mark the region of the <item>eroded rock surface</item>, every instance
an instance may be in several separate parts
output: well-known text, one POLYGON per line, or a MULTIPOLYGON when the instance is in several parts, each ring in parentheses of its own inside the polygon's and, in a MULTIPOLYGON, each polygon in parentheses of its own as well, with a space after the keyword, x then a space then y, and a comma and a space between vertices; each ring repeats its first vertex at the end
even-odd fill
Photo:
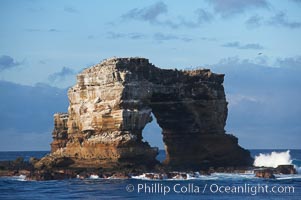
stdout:
MULTIPOLYGON (((225 96, 223 84, 224 74, 215 74, 207 69, 190 70, 184 71, 161 69, 156 67, 143 58, 112 58, 82 71, 77 77, 77 84, 68 90, 69 103, 68 114, 55 114, 55 127, 53 133, 52 151, 50 156, 44 158, 44 163, 50 163, 52 159, 67 158, 72 161, 71 167, 117 168, 115 167, 142 165, 151 166, 157 163, 155 158, 158 152, 157 148, 152 147, 146 142, 142 141, 142 131, 146 124, 152 121, 151 112, 155 116, 159 125, 162 129, 163 139, 167 156, 164 164, 172 168, 181 168, 185 169, 215 166, 247 166, 252 165, 252 159, 249 152, 240 147, 236 137, 226 134, 224 129, 227 116, 227 102, 225 96)), ((43 159, 38 164, 39 168, 43 168, 43 159)))

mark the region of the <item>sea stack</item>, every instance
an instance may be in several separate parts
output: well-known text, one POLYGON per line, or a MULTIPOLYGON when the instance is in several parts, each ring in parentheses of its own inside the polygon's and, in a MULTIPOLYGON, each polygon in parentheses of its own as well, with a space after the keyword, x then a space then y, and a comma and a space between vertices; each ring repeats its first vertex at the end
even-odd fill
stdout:
POLYGON ((159 149, 150 146, 147 142, 143 142, 142 131, 146 124, 152 121, 151 113, 155 116, 159 125, 162 129, 163 141, 165 145, 166 159, 163 164, 171 169, 200 169, 206 167, 251 166, 253 162, 249 152, 238 145, 238 140, 235 136, 226 134, 224 129, 227 117, 227 103, 223 85, 224 75, 212 73, 209 69, 181 70, 161 69, 150 63, 146 58, 111 58, 82 71, 77 77, 77 83, 68 90, 69 104, 68 113, 58 113, 54 115, 55 125, 51 147, 51 154, 41 159, 36 166, 41 167, 49 166, 56 167, 62 165, 74 168, 96 168, 119 169, 126 167, 144 166, 151 167, 159 163, 156 159, 159 149))

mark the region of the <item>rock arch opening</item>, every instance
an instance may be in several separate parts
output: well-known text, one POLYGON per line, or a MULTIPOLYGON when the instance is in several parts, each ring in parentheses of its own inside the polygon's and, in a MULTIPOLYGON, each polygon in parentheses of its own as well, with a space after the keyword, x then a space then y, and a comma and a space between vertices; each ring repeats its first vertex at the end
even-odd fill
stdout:
POLYGON ((143 141, 146 142, 148 142, 150 146, 159 148, 159 153, 156 158, 158 161, 162 162, 166 159, 165 146, 164 142, 163 141, 162 129, 157 122, 157 120, 153 113, 151 113, 152 121, 145 126, 142 132, 143 141))

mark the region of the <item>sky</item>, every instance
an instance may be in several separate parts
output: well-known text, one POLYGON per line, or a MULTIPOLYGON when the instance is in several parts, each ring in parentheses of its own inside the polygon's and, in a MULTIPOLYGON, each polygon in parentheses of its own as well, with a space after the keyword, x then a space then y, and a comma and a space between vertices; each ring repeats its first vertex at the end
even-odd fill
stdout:
MULTIPOLYGON (((229 110, 226 131, 238 137, 240 146, 250 149, 260 148, 285 149, 300 148, 301 134, 301 11, 301 0, 190 0, 186 1, 174 0, 151 1, 147 0, 112 0, 108 1, 96 0, 55 0, 51 1, 41 0, 0 0, 0 151, 23 150, 49 150, 53 125, 53 113, 58 112, 66 112, 68 107, 67 89, 76 83, 76 76, 81 70, 110 57, 144 57, 160 68, 192 69, 201 67, 210 68, 213 72, 225 74, 225 89, 229 110)), ((153 146, 163 147, 161 131, 154 119, 153 123, 147 125, 143 133, 144 138, 153 146)))

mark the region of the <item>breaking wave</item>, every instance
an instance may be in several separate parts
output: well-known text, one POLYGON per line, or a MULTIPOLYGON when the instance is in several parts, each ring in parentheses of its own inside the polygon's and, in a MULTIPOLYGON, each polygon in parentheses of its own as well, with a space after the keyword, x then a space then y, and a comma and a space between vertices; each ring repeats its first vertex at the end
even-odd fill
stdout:
POLYGON ((292 160, 291 157, 290 152, 288 149, 287 151, 281 152, 271 152, 270 154, 266 154, 260 153, 259 156, 255 156, 254 165, 254 166, 261 167, 272 167, 276 168, 279 165, 283 165, 292 164, 292 160))

